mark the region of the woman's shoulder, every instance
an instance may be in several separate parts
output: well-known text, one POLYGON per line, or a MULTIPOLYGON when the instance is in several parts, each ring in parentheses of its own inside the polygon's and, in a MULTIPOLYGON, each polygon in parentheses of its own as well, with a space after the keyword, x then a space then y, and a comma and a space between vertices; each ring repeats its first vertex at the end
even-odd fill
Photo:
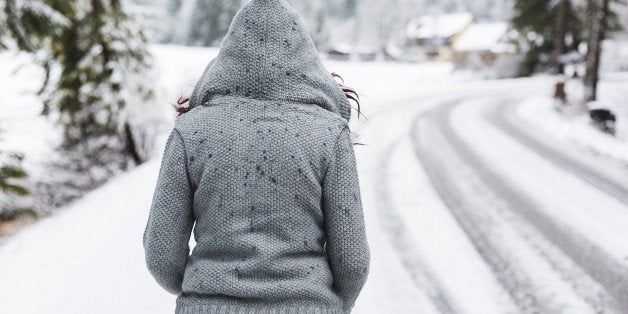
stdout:
POLYGON ((226 113, 221 113, 225 109, 218 106, 197 106, 186 113, 178 117, 175 122, 174 128, 183 134, 199 131, 207 128, 208 125, 215 125, 221 123, 221 121, 228 124, 226 113))
POLYGON ((341 116, 340 114, 327 110, 316 105, 310 105, 296 104, 291 106, 293 115, 296 118, 304 124, 316 125, 330 131, 337 129, 339 130, 348 127, 348 121, 341 116))
POLYGON ((212 132, 221 129, 229 130, 235 128, 251 127, 257 123, 270 123, 282 130, 293 130, 305 138, 315 137, 320 139, 333 140, 344 130, 348 128, 348 121, 338 114, 324 109, 318 106, 299 103, 284 103, 280 105, 276 103, 255 103, 248 106, 249 111, 243 108, 244 104, 239 108, 229 105, 198 106, 178 118, 175 123, 175 129, 185 136, 204 131, 212 132), (263 110, 250 110, 253 106, 267 108, 263 110))

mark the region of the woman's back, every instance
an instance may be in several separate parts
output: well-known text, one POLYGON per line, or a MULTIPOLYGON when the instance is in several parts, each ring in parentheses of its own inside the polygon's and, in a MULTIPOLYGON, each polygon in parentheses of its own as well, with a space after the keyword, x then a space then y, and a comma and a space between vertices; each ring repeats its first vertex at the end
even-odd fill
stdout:
POLYGON ((363 285, 368 271, 369 253, 365 235, 355 158, 349 134, 350 105, 329 73, 324 69, 300 20, 284 0, 253 0, 238 13, 216 59, 208 66, 191 99, 192 110, 179 118, 168 140, 144 239, 148 267, 159 283, 170 292, 179 294, 177 311, 181 313, 226 313, 244 311, 263 312, 275 310, 298 312, 305 310, 334 313, 350 310, 363 285), (192 230, 197 243, 190 256, 187 244, 192 230))
POLYGON ((260 299, 270 302, 297 300, 305 300, 319 306, 342 306, 341 301, 332 291, 333 278, 325 251, 325 222, 322 207, 322 183, 328 164, 334 157, 334 146, 346 124, 342 118, 316 106, 307 107, 272 102, 226 98, 223 103, 210 107, 198 107, 178 121, 177 129, 181 135, 188 156, 187 160, 191 186, 196 187, 194 196, 195 236, 197 243, 188 262, 183 283, 183 295, 180 303, 185 304, 188 298, 225 295, 256 303, 260 299))

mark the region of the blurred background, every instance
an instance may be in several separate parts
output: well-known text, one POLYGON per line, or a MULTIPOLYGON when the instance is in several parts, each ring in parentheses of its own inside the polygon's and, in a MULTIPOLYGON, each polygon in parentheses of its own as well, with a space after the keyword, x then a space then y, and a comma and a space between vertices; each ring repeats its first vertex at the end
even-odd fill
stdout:
MULTIPOLYGON (((362 145, 356 147, 372 261, 371 273, 354 313, 628 313, 628 45, 628 6, 621 0, 289 0, 303 18, 328 70, 339 73, 360 95, 364 117, 350 122, 362 145)), ((165 142, 176 116, 171 104, 189 95, 208 62, 215 56, 233 17, 245 0, 0 0, 0 313, 172 313, 175 299, 161 290, 146 271, 141 242, 165 142)))

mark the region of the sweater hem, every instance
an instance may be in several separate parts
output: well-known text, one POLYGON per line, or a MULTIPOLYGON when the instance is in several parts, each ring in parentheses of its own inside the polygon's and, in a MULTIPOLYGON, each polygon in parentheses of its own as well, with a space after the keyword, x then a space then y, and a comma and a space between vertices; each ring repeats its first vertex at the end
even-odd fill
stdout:
POLYGON ((226 314, 256 314, 260 313, 269 314, 291 314, 295 313, 302 314, 344 314, 346 312, 339 308, 329 308, 301 306, 291 307, 251 307, 238 305, 219 303, 214 303, 215 304, 181 305, 177 305, 175 312, 175 314, 226 314))

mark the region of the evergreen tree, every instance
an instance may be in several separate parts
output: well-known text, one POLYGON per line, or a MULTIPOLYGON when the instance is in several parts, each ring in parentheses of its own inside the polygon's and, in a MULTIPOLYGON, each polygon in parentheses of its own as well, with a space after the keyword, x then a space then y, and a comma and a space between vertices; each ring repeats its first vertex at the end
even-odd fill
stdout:
POLYGON ((168 11, 170 12, 174 15, 181 10, 183 2, 182 0, 170 0, 168 4, 168 11))
POLYGON ((388 50, 391 43, 396 42, 396 36, 403 35, 407 25, 412 19, 416 17, 419 10, 416 5, 414 0, 392 0, 384 2, 376 0, 363 0, 359 2, 358 17, 358 24, 355 37, 358 41, 363 41, 377 46, 378 53, 386 57, 392 56, 388 50), (371 38, 364 38, 364 35, 371 36, 371 38))
POLYGON ((229 28, 231 21, 237 12, 241 4, 241 0, 197 0, 195 8, 191 17, 192 23, 191 22, 188 38, 188 44, 204 46, 217 46, 226 34, 229 28))
POLYGON ((14 219, 25 214, 36 216, 35 212, 29 205, 29 200, 25 198, 30 192, 24 184, 24 180, 28 177, 21 164, 24 156, 20 154, 11 152, 0 152, 0 221, 5 221, 14 219))
POLYGON ((150 101, 152 96, 151 85, 147 75, 149 68, 149 62, 145 36, 134 23, 133 19, 123 12, 120 1, 89 0, 91 1, 80 1, 74 6, 63 6, 58 3, 57 7, 70 21, 71 25, 63 30, 59 44, 54 46, 52 58, 59 61, 62 71, 60 77, 44 94, 47 100, 46 114, 54 113, 64 128, 64 140, 61 148, 65 156, 62 162, 62 166, 80 176, 79 185, 89 188, 94 187, 109 177, 113 173, 128 167, 130 162, 140 163, 142 158, 137 147, 137 137, 130 126, 129 106, 139 106, 150 101))
MULTIPOLYGON (((44 1, 36 0, 25 1, 21 0, 2 0, 0 4, 0 48, 4 49, 11 47, 34 53, 39 52, 43 47, 52 42, 46 35, 52 29, 69 25, 67 19, 47 5, 44 1)), ((0 220, 10 220, 25 214, 37 216, 32 206, 32 199, 27 197, 31 194, 26 181, 28 175, 21 165, 25 155, 15 152, 0 151, 0 220)), ((45 66, 46 60, 38 59, 36 61, 45 66)))
MULTIPOLYGON (((584 78, 585 93, 584 98, 585 103, 591 102, 597 100, 598 84, 599 78, 600 62, 602 51, 602 41, 606 38, 609 33, 619 31, 623 29, 619 16, 615 11, 611 9, 611 0, 588 0, 587 11, 587 28, 588 34, 586 62, 586 74, 584 78)), ((623 5, 625 1, 613 1, 623 5)))
MULTIPOLYGON (((511 22, 520 35, 521 48, 527 53, 520 69, 520 74, 525 76, 554 67, 557 73, 562 73, 562 67, 560 63, 560 56, 576 50, 581 43, 596 35, 590 30, 595 26, 590 22, 592 18, 590 14, 585 14, 586 11, 590 11, 592 0, 587 0, 587 9, 581 1, 565 0, 554 1, 538 0, 515 0, 514 15, 511 22)), ((609 7, 604 19, 605 29, 609 32, 620 30, 622 26, 618 15, 609 7)), ((623 0, 618 0, 614 2, 623 2, 623 0)))
POLYGON ((0 221, 11 220, 26 213, 30 214, 34 213, 26 196, 31 194, 24 181, 28 176, 22 165, 23 155, 13 152, 6 152, 0 151, 0 221))
POLYGON ((344 3, 343 11, 343 15, 346 17, 353 17, 357 14, 358 4, 358 0, 345 0, 344 3))
POLYGON ((155 117, 155 110, 141 110, 152 103, 152 83, 149 77, 150 57, 146 49, 146 38, 132 17, 125 13, 119 0, 28 0, 29 5, 39 1, 64 21, 52 29, 39 28, 40 23, 48 23, 38 18, 29 20, 23 10, 17 10, 19 0, 5 0, 8 23, 16 26, 9 28, 12 36, 22 50, 36 52, 48 74, 40 95, 45 99, 43 114, 52 118, 63 127, 63 141, 59 151, 61 156, 50 170, 55 172, 50 182, 37 186, 52 198, 45 202, 47 206, 59 205, 102 183, 114 173, 145 160, 156 127, 146 117, 155 117))
MULTIPOLYGON (((327 18, 331 20, 336 19, 345 19, 354 18, 358 11, 359 0, 314 0, 316 1, 309 0, 316 8, 321 8, 324 12, 327 18)), ((301 0, 292 0, 291 3, 298 4, 301 0)), ((307 20, 316 16, 305 16, 307 20)), ((318 15, 317 11, 314 15, 318 15)))
POLYGON ((311 35, 313 40, 316 47, 320 49, 324 49, 324 46, 328 43, 329 39, 329 32, 327 22, 326 12, 325 12, 324 8, 320 8, 317 10, 316 21, 314 31, 311 35))
POLYGON ((222 0, 197 0, 193 15, 191 16, 192 21, 188 37, 188 44, 206 46, 213 46, 223 36, 223 32, 220 28, 219 22, 222 9, 222 0))
POLYGON ((28 177, 21 164, 24 156, 17 153, 0 152, 0 221, 11 220, 26 213, 34 213, 32 209, 26 205, 28 201, 24 198, 31 193, 24 185, 23 180, 28 177))
POLYGON ((558 0, 556 7, 556 12, 554 42, 554 49, 552 58, 554 62, 556 74, 564 74, 565 68, 561 58, 566 52, 566 43, 567 19, 567 5, 569 4, 567 0, 558 0))
POLYGON ((520 35, 519 45, 525 52, 525 58, 520 68, 520 75, 527 76, 533 73, 546 70, 552 66, 556 66, 557 59, 556 52, 556 37, 570 38, 569 42, 565 42, 563 54, 575 50, 582 41, 582 19, 577 8, 568 0, 555 2, 544 0, 516 0, 514 6, 514 15, 511 22, 520 35), (556 22, 559 12, 564 19, 566 25, 570 26, 563 31, 556 22))
POLYGON ((6 16, 4 10, 0 10, 0 51, 7 49, 7 37, 8 35, 6 29, 7 31, 6 16))
POLYGON ((165 20, 160 20, 161 32, 157 37, 159 42, 168 43, 183 44, 179 38, 179 34, 183 33, 180 29, 183 27, 187 27, 187 21, 185 16, 183 16, 183 0, 170 0, 167 4, 166 8, 167 16, 162 18, 165 20))
POLYGON ((0 21, 0 36, 5 36, 10 35, 19 49, 30 52, 34 52, 49 43, 51 30, 63 27, 68 26, 68 20, 61 14, 49 6, 45 0, 2 0, 3 17, 0 21))

